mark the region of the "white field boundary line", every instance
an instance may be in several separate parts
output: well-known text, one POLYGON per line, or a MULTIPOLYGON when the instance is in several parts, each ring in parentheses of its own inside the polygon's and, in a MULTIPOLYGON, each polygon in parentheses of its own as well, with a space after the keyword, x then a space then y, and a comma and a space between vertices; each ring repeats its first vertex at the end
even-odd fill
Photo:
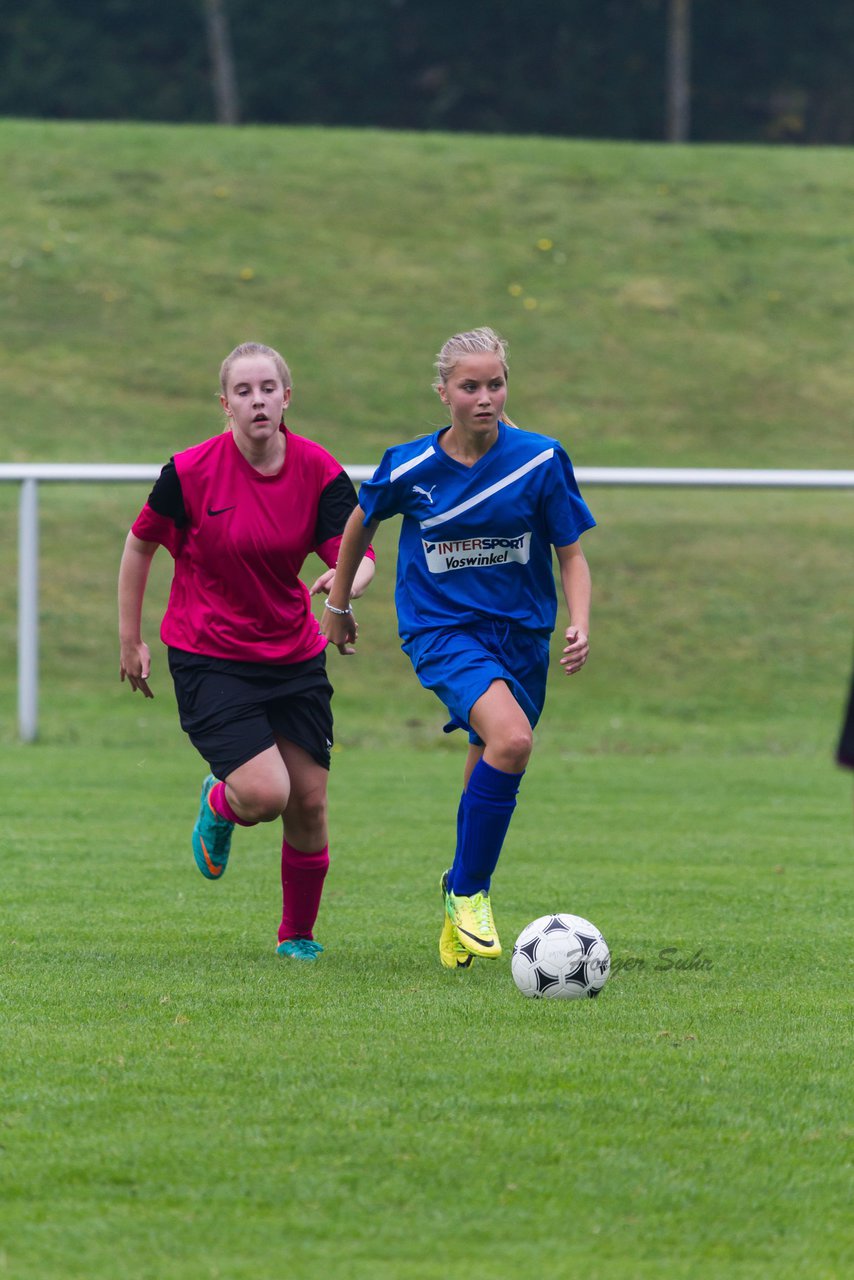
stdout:
MULTIPOLYGON (((33 742, 38 734, 39 546, 38 484, 69 482, 123 483, 143 483, 155 481, 162 468, 153 464, 0 463, 0 482, 18 482, 21 486, 18 539, 18 707, 19 735, 22 742, 33 742)), ((686 468, 579 467, 575 473, 581 485, 799 489, 854 489, 854 470, 781 470, 686 468)), ((370 466, 349 465, 345 469, 355 483, 371 478, 374 468, 370 466)))

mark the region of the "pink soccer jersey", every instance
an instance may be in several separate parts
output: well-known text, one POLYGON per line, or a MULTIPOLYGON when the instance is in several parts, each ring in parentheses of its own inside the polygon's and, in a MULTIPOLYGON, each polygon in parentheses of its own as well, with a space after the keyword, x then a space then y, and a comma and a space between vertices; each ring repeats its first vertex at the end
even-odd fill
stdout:
POLYGON ((174 575, 167 609, 160 629, 164 644, 207 656, 253 662, 294 663, 314 657, 326 646, 311 608, 308 590, 299 576, 308 553, 315 552, 329 567, 335 566, 345 523, 357 500, 354 486, 340 464, 320 445, 286 430, 285 462, 279 474, 264 477, 246 462, 229 431, 179 453, 165 466, 132 530, 139 539, 164 545, 174 557, 174 575))

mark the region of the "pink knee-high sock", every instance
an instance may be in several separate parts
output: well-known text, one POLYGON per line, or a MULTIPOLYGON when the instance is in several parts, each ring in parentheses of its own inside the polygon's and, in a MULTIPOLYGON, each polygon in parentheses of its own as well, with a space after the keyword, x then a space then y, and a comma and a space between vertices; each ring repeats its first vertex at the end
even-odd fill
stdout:
POLYGON ((281 873, 283 897, 283 914, 278 933, 279 942, 291 938, 313 938, 313 928, 319 909, 325 878, 329 865, 328 845, 318 852, 304 853, 295 849, 285 840, 282 847, 281 873))
POLYGON ((225 783, 218 781, 211 789, 208 797, 209 803, 214 812, 231 822, 243 826, 250 826, 257 825, 257 823, 244 820, 237 815, 228 802, 225 793, 225 783))

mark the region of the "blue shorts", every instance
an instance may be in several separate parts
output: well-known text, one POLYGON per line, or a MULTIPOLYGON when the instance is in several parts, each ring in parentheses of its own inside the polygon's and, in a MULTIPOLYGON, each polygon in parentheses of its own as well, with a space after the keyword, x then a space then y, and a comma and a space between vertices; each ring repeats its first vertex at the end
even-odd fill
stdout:
POLYGON ((510 626, 502 622, 491 622, 474 627, 423 632, 403 643, 402 648, 410 659, 421 684, 435 693, 447 708, 451 718, 443 731, 450 732, 459 727, 468 730, 470 743, 484 745, 471 726, 469 719, 472 707, 495 680, 504 680, 533 727, 537 724, 544 706, 549 659, 549 637, 510 626))

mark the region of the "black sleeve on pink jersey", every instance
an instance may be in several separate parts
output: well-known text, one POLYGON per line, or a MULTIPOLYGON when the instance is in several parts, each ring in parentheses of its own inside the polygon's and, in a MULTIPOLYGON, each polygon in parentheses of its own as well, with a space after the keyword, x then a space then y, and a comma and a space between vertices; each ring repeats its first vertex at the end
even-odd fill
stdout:
POLYGON ((148 504, 155 513, 171 519, 177 528, 184 528, 188 522, 180 481, 173 458, 163 468, 148 498, 148 504))
POLYGON ((315 528, 315 545, 319 546, 331 538, 342 535, 348 519, 358 501, 355 488, 349 476, 342 470, 323 488, 319 499, 317 520, 315 528))

